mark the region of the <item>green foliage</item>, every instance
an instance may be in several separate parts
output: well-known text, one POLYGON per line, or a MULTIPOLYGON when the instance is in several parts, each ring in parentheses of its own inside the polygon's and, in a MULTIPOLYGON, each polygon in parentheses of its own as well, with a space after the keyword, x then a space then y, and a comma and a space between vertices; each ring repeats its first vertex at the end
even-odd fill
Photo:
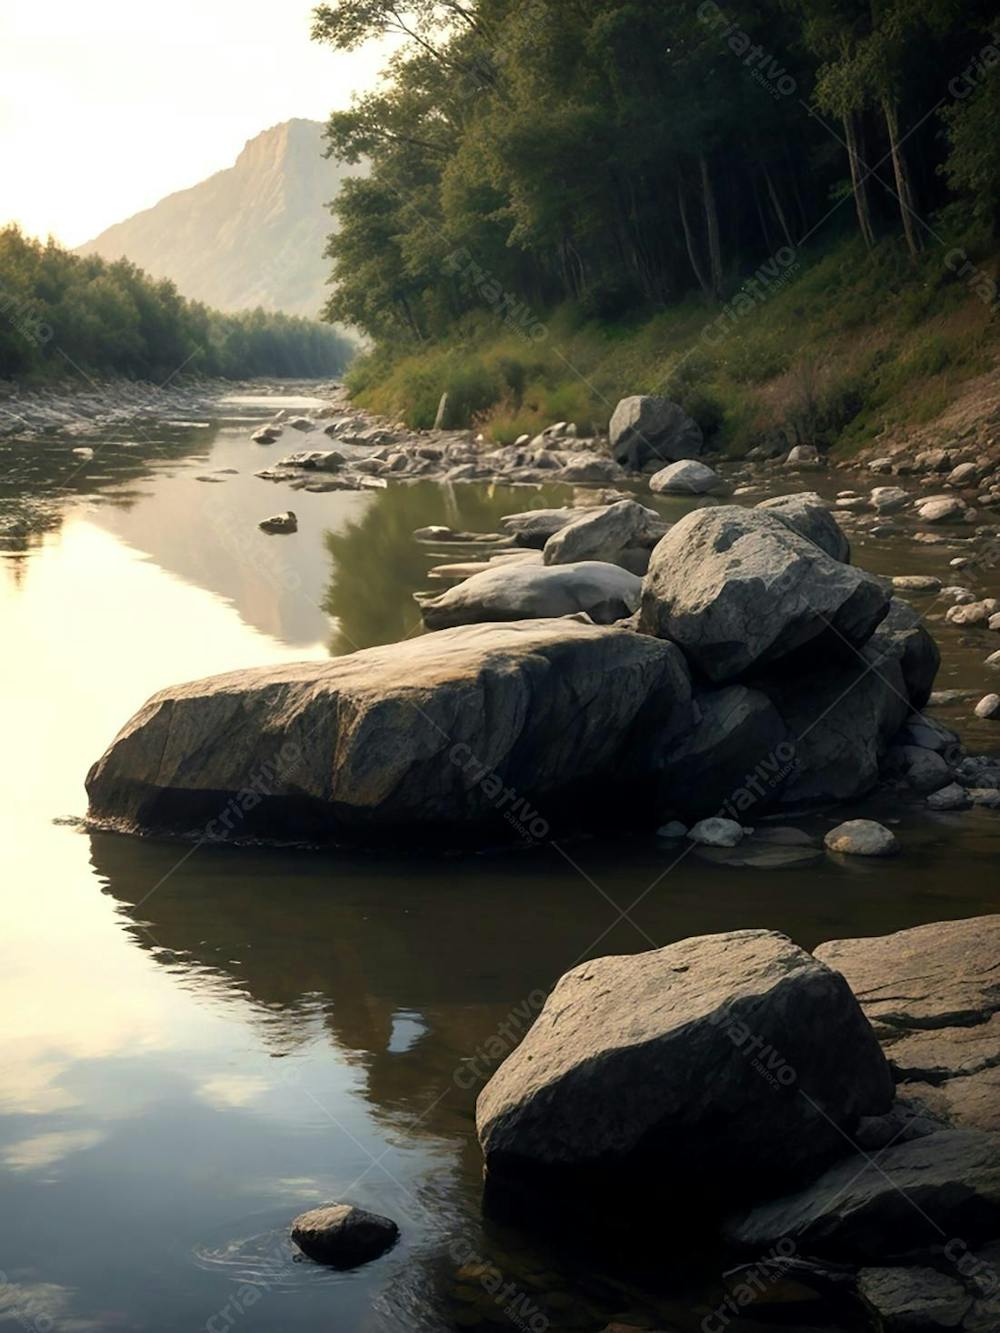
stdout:
POLYGON ((170 282, 152 280, 125 259, 111 264, 97 257, 79 258, 55 244, 26 239, 14 225, 0 230, 0 379, 19 377, 42 380, 77 372, 161 381, 183 370, 231 379, 259 376, 318 377, 340 374, 354 350, 351 343, 333 329, 309 320, 259 309, 227 315, 182 298, 170 282))
MULTIPOLYGON (((349 182, 335 205, 340 227, 328 246, 335 280, 327 317, 356 325, 401 356, 417 353, 426 342, 453 342, 472 314, 530 338, 543 336, 547 311, 572 310, 578 323, 615 324, 626 339, 655 312, 732 299, 781 248, 829 242, 830 229, 856 227, 854 191, 866 219, 860 260, 881 271, 890 255, 901 271, 929 243, 937 210, 958 203, 969 219, 996 225, 1000 198, 997 76, 989 46, 993 10, 987 0, 730 0, 700 4, 669 0, 424 0, 402 7, 388 0, 342 0, 315 9, 313 36, 343 51, 386 33, 401 39, 381 87, 331 117, 326 134, 331 156, 371 164, 367 178, 349 182), (879 242, 906 233, 909 254, 879 242), (946 102, 939 115, 927 115, 930 90, 946 102), (853 185, 845 136, 851 139, 856 181, 853 185), (946 98, 950 74, 965 80, 946 98)), ((748 384, 790 368, 788 357, 755 355, 746 345, 744 377, 748 384)), ((871 313, 853 273, 829 273, 830 280, 855 289, 857 328, 871 313)))

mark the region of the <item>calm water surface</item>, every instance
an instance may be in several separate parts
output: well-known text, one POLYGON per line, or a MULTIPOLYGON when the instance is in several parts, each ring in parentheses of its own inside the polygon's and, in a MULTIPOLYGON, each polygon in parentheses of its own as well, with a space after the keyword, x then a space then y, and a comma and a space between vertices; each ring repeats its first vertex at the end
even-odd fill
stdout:
MULTIPOLYGON (((164 426, 103 441, 93 462, 80 463, 67 442, 0 446, 0 505, 22 518, 1 549, 0 619, 3 629, 0 976, 4 1075, 0 1092, 0 1326, 34 1330, 405 1330, 528 1326, 536 1313, 553 1328, 599 1330, 615 1315, 695 1329, 719 1293, 665 1253, 638 1282, 562 1247, 483 1221, 473 1119, 476 1090, 559 973, 588 955, 635 951, 693 934, 754 925, 781 928, 803 944, 999 909, 995 865, 1000 819, 983 811, 949 817, 902 811, 907 854, 894 864, 846 866, 825 862, 768 871, 685 857, 650 837, 478 857, 403 860, 226 848, 201 850, 84 832, 70 821, 85 810, 83 776, 123 721, 159 686, 214 671, 343 652, 417 632, 412 590, 428 586, 427 567, 454 552, 416 547, 411 530, 431 521, 490 531, 503 512, 564 500, 566 492, 423 484, 367 493, 297 494, 252 476, 277 454, 248 443, 257 406, 229 403, 207 427, 164 426), (388 1257, 351 1275, 335 1275, 296 1260, 284 1234, 296 1211, 341 1197, 396 1217, 404 1238, 388 1257), (301 523, 295 538, 266 538, 256 520, 292 505, 301 523), (507 1313, 480 1282, 482 1263, 498 1265, 514 1293, 507 1313)), ((886 573, 945 570, 949 551, 913 549, 903 542, 858 547, 858 561, 886 573)), ((944 685, 983 686, 984 638, 947 629, 944 685)))

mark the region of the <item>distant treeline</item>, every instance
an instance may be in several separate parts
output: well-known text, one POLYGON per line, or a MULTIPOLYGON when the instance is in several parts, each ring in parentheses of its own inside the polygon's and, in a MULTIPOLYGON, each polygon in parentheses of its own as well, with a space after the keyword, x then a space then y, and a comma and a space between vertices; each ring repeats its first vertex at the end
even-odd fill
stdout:
POLYGON ((466 312, 487 309, 529 341, 545 335, 540 316, 559 304, 574 303, 584 317, 607 321, 668 306, 694 291, 710 302, 728 301, 774 268, 789 267, 801 246, 828 243, 830 229, 856 229, 869 250, 893 237, 914 256, 969 227, 988 234, 1000 219, 1000 49, 994 0, 456 0, 339 0, 314 11, 314 38, 345 51, 386 32, 404 38, 385 84, 330 119, 330 153, 349 162, 370 161, 370 175, 346 182, 335 207, 341 229, 329 242, 336 283, 327 316, 363 328, 385 345, 417 345, 446 336, 466 312))
POLYGON ((227 378, 264 377, 326 377, 340 374, 355 350, 350 341, 328 325, 259 309, 228 315, 182 297, 170 281, 152 279, 125 259, 111 263, 100 258, 76 256, 51 241, 44 243, 25 237, 15 225, 0 229, 0 379, 40 380, 70 376, 75 370, 94 375, 116 375, 159 382, 180 372, 227 378))

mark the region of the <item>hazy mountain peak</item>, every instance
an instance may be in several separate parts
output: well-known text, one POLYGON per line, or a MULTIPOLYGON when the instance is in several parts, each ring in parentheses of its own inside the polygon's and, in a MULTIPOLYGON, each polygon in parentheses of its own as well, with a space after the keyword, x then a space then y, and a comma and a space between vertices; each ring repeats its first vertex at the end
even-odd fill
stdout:
POLYGON ((322 157, 321 123, 296 118, 266 129, 247 142, 232 166, 109 228, 77 250, 82 254, 98 254, 111 260, 125 256, 154 276, 173 279, 182 294, 226 311, 259 306, 316 316, 324 303, 329 264, 322 254, 333 223, 327 206, 346 176, 360 174, 361 168, 340 166, 322 157))

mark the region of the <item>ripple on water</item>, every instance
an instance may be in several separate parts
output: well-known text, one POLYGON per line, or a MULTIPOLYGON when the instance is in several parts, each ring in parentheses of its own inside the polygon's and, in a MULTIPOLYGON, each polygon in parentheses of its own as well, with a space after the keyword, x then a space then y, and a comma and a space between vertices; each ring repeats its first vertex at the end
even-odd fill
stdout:
POLYGON ((317 1285, 349 1281, 357 1278, 358 1270, 343 1271, 316 1264, 300 1254, 293 1244, 285 1227, 275 1227, 268 1230, 228 1239, 216 1245, 198 1246, 193 1252, 194 1261, 199 1268, 206 1271, 220 1272, 236 1283, 287 1292, 307 1290, 317 1285))

